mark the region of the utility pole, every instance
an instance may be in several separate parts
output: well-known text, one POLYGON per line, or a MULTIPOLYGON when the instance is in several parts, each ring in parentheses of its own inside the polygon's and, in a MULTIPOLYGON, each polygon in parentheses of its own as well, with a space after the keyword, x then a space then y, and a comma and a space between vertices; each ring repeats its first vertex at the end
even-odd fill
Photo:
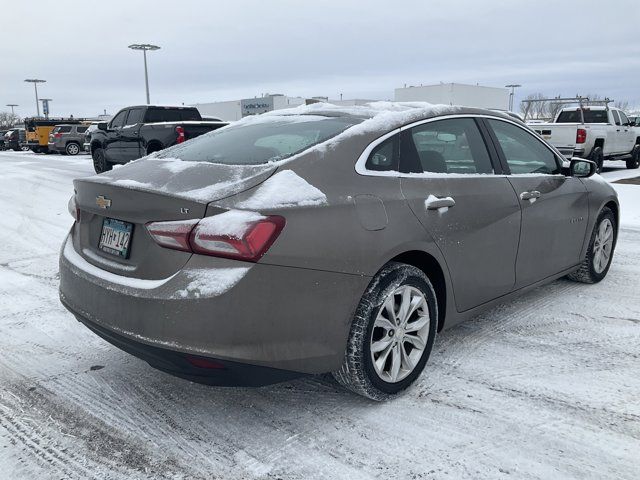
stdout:
POLYGON ((147 58, 146 53, 148 51, 153 51, 158 50, 162 47, 156 45, 146 44, 132 44, 127 47, 133 50, 143 50, 144 65, 145 75, 146 99, 146 103, 150 105, 150 98, 148 76, 147 58))

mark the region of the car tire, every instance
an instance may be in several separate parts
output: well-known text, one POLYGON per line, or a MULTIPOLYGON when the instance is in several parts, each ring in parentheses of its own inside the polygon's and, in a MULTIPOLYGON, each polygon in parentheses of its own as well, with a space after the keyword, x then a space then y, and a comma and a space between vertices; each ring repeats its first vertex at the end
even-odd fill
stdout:
POLYGON ((617 232, 615 216, 609 207, 604 207, 600 213, 595 224, 585 258, 579 268, 574 272, 568 275, 568 278, 574 281, 591 284, 597 283, 604 279, 609 270, 613 256, 617 239, 617 232))
POLYGON ((589 159, 595 162, 596 164, 596 173, 600 174, 601 173, 603 168, 604 158, 603 151, 601 147, 595 147, 592 151, 589 157, 589 159))
POLYGON ((427 276, 418 268, 403 263, 391 262, 381 269, 371 281, 360 302, 352 322, 342 367, 333 373, 334 378, 347 389, 374 400, 381 401, 391 397, 406 389, 422 372, 431 352, 436 334, 438 319, 438 310, 435 292, 427 276), (418 302, 409 315, 402 315, 403 308, 413 304, 418 302))
POLYGON ((627 169, 637 169, 640 165, 640 145, 636 145, 632 151, 631 154, 631 158, 627 160, 626 161, 626 165, 627 169))
POLYGON ((27 146, 21 146, 20 149, 22 151, 30 151, 31 149, 27 146))
POLYGON ((107 161, 103 148, 95 148, 92 152, 92 156, 94 168, 95 172, 99 174, 108 171, 112 169, 113 165, 107 161))
POLYGON ((79 154, 81 150, 79 144, 74 142, 70 142, 66 145, 65 149, 65 153, 71 156, 74 156, 79 154))

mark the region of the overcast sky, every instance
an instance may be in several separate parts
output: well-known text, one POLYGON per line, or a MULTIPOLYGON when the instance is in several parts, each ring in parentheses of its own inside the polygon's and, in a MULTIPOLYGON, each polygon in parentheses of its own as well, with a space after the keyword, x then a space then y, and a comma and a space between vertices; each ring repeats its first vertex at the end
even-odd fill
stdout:
POLYGON ((126 49, 132 43, 155 43, 163 48, 149 54, 151 102, 168 104, 199 103, 259 96, 265 92, 291 95, 383 99, 393 99, 394 87, 454 81, 493 86, 522 83, 515 100, 533 92, 569 96, 593 92, 640 107, 640 0, 464 0, 394 1, 301 0, 167 1, 105 0, 101 1, 31 0, 27 4, 16 0, 3 5, 0 32, 0 111, 8 103, 19 103, 16 113, 22 116, 35 114, 34 87, 22 80, 35 77, 48 80, 39 90, 42 97, 53 98, 51 108, 54 115, 94 116, 105 109, 111 114, 121 107, 145 102, 142 53, 126 49))

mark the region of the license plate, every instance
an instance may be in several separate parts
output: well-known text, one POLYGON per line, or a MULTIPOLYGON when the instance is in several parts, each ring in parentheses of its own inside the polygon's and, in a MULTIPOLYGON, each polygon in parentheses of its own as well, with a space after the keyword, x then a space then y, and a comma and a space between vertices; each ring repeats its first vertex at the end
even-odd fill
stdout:
POLYGON ((110 254, 126 259, 129 255, 129 247, 133 228, 133 224, 110 218, 104 218, 99 245, 99 249, 110 254))

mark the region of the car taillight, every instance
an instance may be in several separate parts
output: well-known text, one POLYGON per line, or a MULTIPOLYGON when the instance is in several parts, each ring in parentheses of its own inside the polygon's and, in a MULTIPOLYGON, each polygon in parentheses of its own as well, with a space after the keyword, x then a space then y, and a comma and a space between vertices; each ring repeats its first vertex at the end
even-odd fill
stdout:
POLYGON ((77 206, 75 198, 75 194, 69 199, 68 206, 68 210, 69 212, 76 222, 78 222, 80 217, 80 210, 77 206))
POLYGON ((62 136, 62 134, 60 133, 55 133, 54 136, 56 138, 61 138, 62 136))
POLYGON ((185 132, 183 127, 181 126, 177 126, 176 125, 175 130, 177 134, 177 138, 176 143, 182 143, 186 140, 185 136, 185 132))
POLYGON ((189 242, 189 236, 194 227, 198 222, 197 218, 196 220, 178 221, 156 222, 149 223, 145 226, 156 243, 163 247, 190 252, 191 248, 189 242))
POLYGON ((580 128, 578 128, 576 134, 576 143, 578 144, 586 143, 587 133, 586 129, 580 128))
POLYGON ((146 225, 147 229, 154 240, 162 247, 190 252, 198 254, 256 262, 262 257, 278 237, 285 224, 285 218, 278 216, 268 216, 248 224, 241 234, 217 233, 213 231, 207 226, 200 224, 198 220, 167 222, 153 222, 146 225))

